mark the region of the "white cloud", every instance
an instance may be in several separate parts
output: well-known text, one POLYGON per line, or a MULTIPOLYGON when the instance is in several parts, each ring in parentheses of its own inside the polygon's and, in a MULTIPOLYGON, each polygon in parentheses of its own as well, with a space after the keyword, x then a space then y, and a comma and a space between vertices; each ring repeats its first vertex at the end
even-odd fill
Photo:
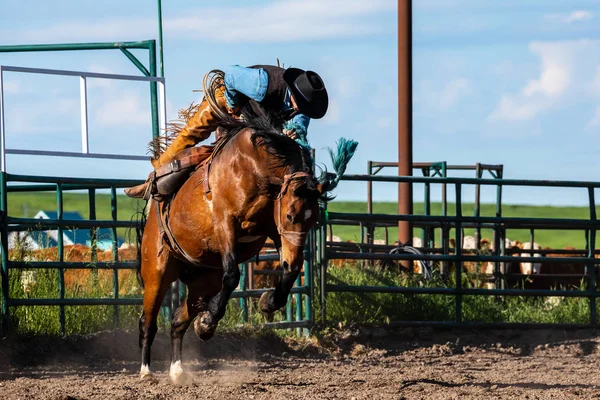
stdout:
POLYGON ((529 120, 560 104, 566 94, 575 87, 580 88, 586 84, 582 81, 587 73, 587 54, 598 51, 600 43, 587 40, 574 41, 548 42, 532 42, 529 47, 530 51, 541 59, 541 63, 539 76, 534 79, 530 79, 518 93, 503 94, 500 98, 496 107, 489 116, 490 121, 510 121, 529 120))
POLYGON ((597 95, 600 94, 600 65, 598 65, 597 69, 596 67, 596 72, 592 87, 592 89, 597 95))
POLYGON ((284 42, 302 40, 312 40, 336 37, 354 37, 381 33, 381 27, 374 22, 365 22, 365 17, 388 11, 395 10, 396 2, 389 0, 376 0, 367 2, 360 0, 287 0, 268 4, 262 7, 250 6, 225 9, 221 8, 210 8, 199 10, 188 15, 165 20, 165 29, 171 34, 193 38, 202 38, 228 42, 284 42), (222 19, 225 12, 227 16, 227 29, 223 29, 222 19))
POLYGON ((593 15, 594 14, 590 12, 585 10, 576 10, 571 13, 565 18, 565 22, 570 23, 578 21, 583 21, 592 19, 593 15))
POLYGON ((428 108, 432 108, 438 111, 446 111, 452 108, 456 105, 463 99, 473 93, 473 87, 469 80, 463 77, 457 77, 448 81, 440 88, 433 88, 429 81, 422 82, 415 96, 415 102, 418 107, 428 108))
POLYGON ((111 98, 105 97, 102 103, 95 112, 95 117, 98 123, 102 126, 121 126, 125 125, 130 126, 134 125, 139 126, 148 126, 151 120, 150 115, 150 109, 148 108, 146 99, 137 93, 130 91, 121 91, 118 95, 111 98))
POLYGON ((489 118, 492 121, 504 120, 507 121, 515 121, 530 120, 548 107, 548 101, 533 101, 527 102, 517 98, 505 94, 500 100, 498 105, 489 118))
POLYGON ((3 82, 3 87, 4 93, 12 94, 16 94, 20 93, 22 89, 20 84, 17 82, 13 81, 9 81, 7 82, 3 82))
POLYGON ((578 22, 586 21, 590 20, 595 16, 592 12, 585 10, 575 10, 570 13, 565 15, 566 14, 550 14, 545 16, 544 18, 549 21, 554 22, 558 22, 570 24, 578 22))
MULTIPOLYGON (((329 125, 335 125, 341 121, 341 108, 338 101, 334 99, 330 99, 327 112, 325 116, 324 116, 322 120, 324 124, 329 125)), ((309 129, 310 131, 310 126, 309 129)))
MULTIPOLYGON (((66 125, 73 125, 71 122, 73 118, 79 116, 80 103, 78 99, 73 97, 54 97, 50 107, 46 101, 37 101, 19 102, 11 108, 6 117, 6 122, 7 134, 14 135, 47 134, 64 131, 66 125)), ((28 148, 29 144, 21 143, 20 148, 28 148)), ((76 125, 80 123, 78 119, 76 125)))
POLYGON ((340 76, 337 81, 335 86, 337 90, 337 93, 340 97, 347 98, 354 96, 357 92, 357 88, 354 80, 349 76, 340 76))
POLYGON ((595 128, 600 127, 600 106, 597 106, 597 107, 594 112, 592 119, 590 120, 588 124, 588 128, 595 128))
MULTIPOLYGON (((286 0, 270 3, 262 6, 252 5, 237 7, 211 7, 189 10, 183 15, 165 18, 163 22, 165 35, 171 38, 201 39, 222 42, 287 42, 291 41, 363 36, 381 33, 383 28, 374 20, 369 22, 366 17, 394 11, 396 7, 396 0, 286 0), (227 22, 227 28, 223 26, 224 17, 227 22)), ((73 23, 63 21, 58 24, 34 30, 23 31, 18 34, 0 31, 0 37, 16 37, 21 42, 50 42, 69 41, 75 36, 80 41, 92 40, 117 41, 124 37, 147 37, 156 35, 156 21, 152 18, 114 18, 73 23)))
POLYGON ((553 97, 560 96, 567 88, 570 82, 570 68, 568 60, 557 54, 551 51, 547 52, 548 48, 540 48, 540 46, 532 46, 533 51, 539 53, 542 58, 542 69, 539 79, 530 80, 522 92, 525 97, 531 97, 537 94, 541 94, 548 97, 553 97))
POLYGON ((386 116, 375 119, 377 120, 375 124, 378 128, 383 129, 388 129, 392 127, 394 122, 394 119, 390 117, 384 117, 386 116))

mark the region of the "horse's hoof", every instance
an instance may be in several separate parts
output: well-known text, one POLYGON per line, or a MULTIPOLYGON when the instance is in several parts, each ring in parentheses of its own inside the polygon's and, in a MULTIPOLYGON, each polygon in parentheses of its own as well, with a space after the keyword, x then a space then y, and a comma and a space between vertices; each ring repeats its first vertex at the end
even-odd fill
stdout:
POLYGON ((157 381, 153 374, 149 369, 147 366, 143 366, 140 372, 140 381, 151 383, 156 383, 157 381))
POLYGON ((276 310, 274 306, 274 290, 272 289, 262 294, 259 300, 259 307, 262 312, 268 315, 273 313, 276 310))
POLYGON ((210 312, 204 312, 203 314, 198 316, 194 322, 194 330, 196 334, 201 340, 205 341, 209 340, 213 336, 217 326, 217 322, 210 312))
POLYGON ((193 376, 183 370, 181 366, 181 361, 177 361, 176 363, 171 364, 170 369, 169 375, 171 380, 173 384, 178 385, 189 385, 193 383, 193 376))

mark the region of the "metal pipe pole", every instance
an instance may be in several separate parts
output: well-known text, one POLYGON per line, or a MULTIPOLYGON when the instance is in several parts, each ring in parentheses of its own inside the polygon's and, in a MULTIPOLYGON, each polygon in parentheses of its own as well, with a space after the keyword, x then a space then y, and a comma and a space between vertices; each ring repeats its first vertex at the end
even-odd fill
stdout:
POLYGON ((163 49, 163 38, 162 15, 162 4, 161 0, 158 0, 158 19, 159 41, 159 64, 160 76, 164 78, 163 49))
MULTIPOLYGON (((412 176, 412 165, 413 161, 412 152, 412 0, 398 0, 398 124, 398 176, 412 176)), ((412 182, 398 183, 398 214, 413 214, 412 193, 412 182)), ((399 221, 398 239, 400 243, 406 243, 412 241, 412 227, 409 221, 399 221)))

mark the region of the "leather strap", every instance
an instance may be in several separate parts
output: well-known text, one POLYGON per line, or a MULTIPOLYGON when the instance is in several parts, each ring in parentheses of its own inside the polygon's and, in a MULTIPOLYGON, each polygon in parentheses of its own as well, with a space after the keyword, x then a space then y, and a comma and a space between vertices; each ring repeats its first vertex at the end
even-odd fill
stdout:
POLYGON ((208 158, 212 157, 212 154, 207 156, 206 146, 202 146, 200 147, 191 147, 180 152, 175 159, 171 160, 170 162, 155 169, 155 174, 156 178, 197 165, 208 158))
POLYGON ((293 172, 295 173, 285 175, 280 192, 276 198, 277 226, 279 234, 289 242, 296 246, 300 247, 304 245, 306 241, 306 238, 309 232, 307 231, 296 232, 287 230, 283 228, 281 220, 281 201, 286 192, 291 181, 313 176, 312 174, 305 172, 293 172))
POLYGON ((161 236, 163 236, 163 241, 165 237, 175 257, 183 261, 191 264, 195 266, 214 269, 221 269, 221 267, 215 267, 201 263, 188 254, 181 246, 178 242, 169 225, 169 220, 170 202, 158 202, 157 200, 156 205, 157 213, 159 221, 159 227, 161 236), (160 204, 163 204, 163 210, 161 210, 160 204))

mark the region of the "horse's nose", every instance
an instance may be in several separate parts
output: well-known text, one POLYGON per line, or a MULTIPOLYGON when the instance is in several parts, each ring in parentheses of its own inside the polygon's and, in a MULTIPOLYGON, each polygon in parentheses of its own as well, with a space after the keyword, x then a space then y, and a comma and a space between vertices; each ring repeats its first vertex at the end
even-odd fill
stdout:
POLYGON ((284 260, 282 264, 283 270, 286 271, 289 269, 289 264, 287 260, 284 260))

